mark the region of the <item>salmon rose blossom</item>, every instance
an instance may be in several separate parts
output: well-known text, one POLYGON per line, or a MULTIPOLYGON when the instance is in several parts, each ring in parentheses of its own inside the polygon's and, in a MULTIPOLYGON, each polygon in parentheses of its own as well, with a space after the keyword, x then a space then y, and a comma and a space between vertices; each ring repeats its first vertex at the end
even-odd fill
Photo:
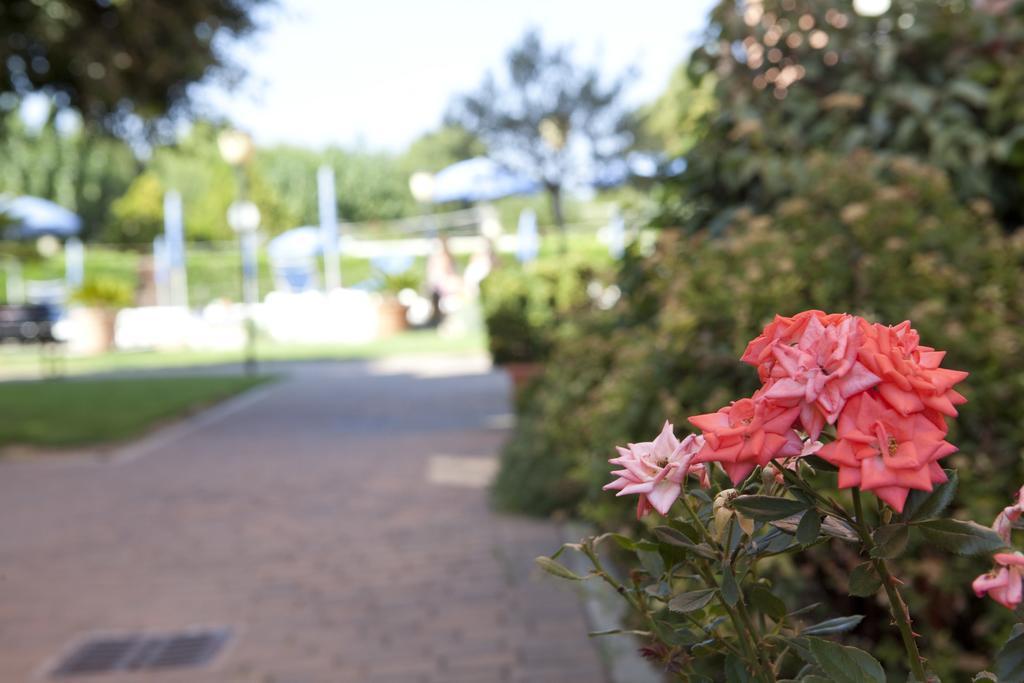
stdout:
POLYGON ((800 455, 804 447, 803 441, 792 427, 800 411, 799 406, 784 407, 767 400, 761 391, 752 397, 738 400, 716 412, 689 417, 689 421, 703 432, 704 446, 697 455, 696 462, 702 463, 719 462, 735 485, 741 483, 756 466, 764 466, 776 458, 800 455))
POLYGON ((617 496, 639 494, 637 513, 638 520, 653 509, 665 516, 682 491, 683 482, 688 475, 695 476, 704 488, 710 485, 709 475, 705 466, 692 462, 705 443, 702 437, 690 434, 681 442, 675 437, 672 424, 666 421, 662 431, 653 442, 630 443, 627 448, 617 447, 620 456, 608 461, 623 468, 612 472, 616 479, 603 487, 603 490, 617 490, 617 496))
POLYGON ((1021 602, 1024 595, 1022 588, 1022 575, 1024 575, 1024 555, 1019 552, 1012 553, 995 553, 994 558, 998 566, 988 573, 977 577, 972 584, 975 593, 979 598, 986 594, 997 602, 1011 610, 1015 609, 1021 602))
POLYGON ((846 314, 827 314, 819 310, 808 310, 791 317, 776 315, 773 321, 766 326, 760 335, 751 341, 746 348, 741 360, 757 368, 762 382, 768 382, 775 362, 773 351, 777 344, 788 345, 796 343, 803 335, 811 321, 815 320, 822 325, 830 325, 842 319, 846 314))
MULTIPOLYGON (((619 478, 605 488, 619 490, 619 495, 641 493, 640 514, 646 504, 665 511, 679 494, 682 481, 693 466, 718 462, 735 485, 741 483, 757 466, 764 467, 776 459, 817 455, 839 468, 838 486, 869 491, 901 513, 911 490, 930 491, 948 478, 938 462, 958 449, 944 439, 949 431, 946 421, 966 399, 952 387, 966 378, 968 373, 940 367, 945 353, 920 344, 919 336, 908 321, 892 326, 873 324, 855 315, 809 310, 790 316, 776 316, 746 348, 741 360, 757 368, 762 385, 750 398, 741 399, 715 412, 692 416, 688 420, 702 432, 699 447, 688 439, 678 454, 670 428, 650 444, 632 444, 612 462, 626 468, 615 473, 619 478), (694 448, 693 458, 680 460, 694 448)), ((999 534, 1007 535, 1009 527, 1023 515, 1024 503, 1019 503, 997 520, 999 534)))
POLYGON ((967 400, 952 387, 966 378, 969 373, 939 367, 946 353, 920 344, 919 336, 908 321, 892 327, 861 321, 864 341, 857 358, 871 371, 882 379, 876 390, 887 403, 904 416, 928 410, 950 417, 957 417, 956 407, 967 400))
POLYGON ((765 397, 783 405, 799 405, 801 424, 811 439, 817 439, 826 423, 834 424, 849 398, 878 384, 881 380, 857 360, 861 337, 857 319, 849 315, 825 316, 825 325, 818 316, 809 316, 800 337, 787 344, 777 340, 771 344, 772 361, 768 373, 765 397))
POLYGON ((946 432, 922 413, 904 416, 867 392, 850 399, 839 420, 836 440, 822 447, 818 455, 839 468, 838 483, 840 488, 858 487, 865 491, 871 491, 898 512, 902 511, 910 489, 931 491, 934 485, 947 481, 947 476, 937 461, 956 451, 956 447, 944 440, 946 432))

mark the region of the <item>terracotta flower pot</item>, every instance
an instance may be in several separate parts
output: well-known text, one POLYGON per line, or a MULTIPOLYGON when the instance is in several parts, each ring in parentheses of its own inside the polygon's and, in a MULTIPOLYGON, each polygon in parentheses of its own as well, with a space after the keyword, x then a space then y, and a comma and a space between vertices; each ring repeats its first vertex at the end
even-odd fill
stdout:
POLYGON ((517 362, 507 363, 502 366, 507 373, 511 380, 514 394, 517 395, 536 377, 542 372, 544 367, 542 363, 532 362, 517 362))
POLYGON ((79 307, 71 310, 70 314, 73 330, 70 347, 73 352, 89 355, 96 355, 110 350, 114 347, 116 318, 118 311, 112 308, 98 307, 79 307))
POLYGON ((394 298, 390 297, 385 297, 380 300, 378 307, 378 333, 380 337, 385 337, 393 335, 408 329, 407 312, 407 307, 394 298))

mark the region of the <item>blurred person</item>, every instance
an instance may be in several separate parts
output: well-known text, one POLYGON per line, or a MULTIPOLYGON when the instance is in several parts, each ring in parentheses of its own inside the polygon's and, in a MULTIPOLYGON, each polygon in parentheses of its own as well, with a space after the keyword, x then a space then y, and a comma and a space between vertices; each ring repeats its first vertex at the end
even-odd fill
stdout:
POLYGON ((479 296, 480 284, 494 269, 498 263, 493 242, 489 239, 483 238, 480 246, 472 255, 464 273, 465 285, 467 297, 474 300, 479 296))
POLYGON ((433 315, 430 321, 430 325, 435 326, 439 325, 443 318, 457 308, 464 288, 464 283, 462 278, 459 274, 446 237, 440 236, 435 240, 433 249, 428 257, 426 268, 426 281, 433 309, 433 315))

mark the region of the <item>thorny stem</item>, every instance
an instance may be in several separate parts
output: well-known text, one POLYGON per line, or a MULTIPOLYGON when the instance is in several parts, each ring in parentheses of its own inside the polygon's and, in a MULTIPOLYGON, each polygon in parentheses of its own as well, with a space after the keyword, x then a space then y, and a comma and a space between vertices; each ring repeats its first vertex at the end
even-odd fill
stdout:
MULTIPOLYGON (((657 633, 657 625, 653 617, 650 613, 645 602, 642 598, 638 600, 632 595, 630 591, 605 570, 595 549, 591 549, 584 545, 583 550, 593 565, 598 576, 609 585, 628 602, 633 609, 643 615, 653 632, 657 633)), ((744 657, 734 646, 721 638, 720 641, 729 651, 738 656, 744 657)), ((705 626, 690 614, 683 614, 687 619, 703 631, 705 626)))
POLYGON ((786 645, 781 651, 777 657, 775 663, 773 667, 773 674, 777 676, 781 669, 782 664, 786 656, 790 650, 791 645, 786 645))
MULTIPOLYGON (((908 656, 911 669, 916 679, 923 683, 928 679, 911 625, 908 607, 899 591, 884 559, 880 558, 872 558, 872 562, 880 578, 890 603, 890 609, 894 622, 899 630, 908 656)), ((859 487, 852 487, 852 495, 856 518, 856 528, 869 557, 874 544, 864 518, 859 487)))
POLYGON ((589 547, 588 543, 583 543, 583 550, 593 565, 598 576, 616 590, 616 592, 623 596, 633 609, 649 617, 647 612, 630 593, 627 589, 605 570, 599 558, 595 549, 589 547))
MULTIPOLYGON (((759 642, 754 642, 755 654, 761 666, 761 672, 767 676, 764 676, 774 683, 775 679, 775 674, 774 669, 763 647, 758 647, 759 642)), ((745 604, 741 590, 737 604, 737 608, 741 619, 747 627, 748 631, 752 636, 757 633, 745 604)))
MULTIPOLYGON (((719 602, 730 617, 746 655, 746 659, 757 669, 761 668, 756 678, 765 678, 770 681, 775 682, 774 670, 768 661, 767 656, 759 646, 760 639, 751 621, 741 595, 735 610, 720 598, 719 602)), ((699 532, 705 540, 717 547, 718 543, 710 536, 688 497, 682 495, 684 506, 699 532)), ((695 563, 699 572, 709 588, 721 588, 704 560, 695 563)), ((731 523, 730 525, 730 535, 723 552, 727 552, 731 541, 731 523)))
POLYGON ((835 516, 852 523, 852 521, 846 511, 842 507, 832 500, 826 498, 821 495, 801 477, 795 472, 788 470, 784 470, 783 474, 785 478, 796 485, 802 491, 813 499, 825 514, 835 516))

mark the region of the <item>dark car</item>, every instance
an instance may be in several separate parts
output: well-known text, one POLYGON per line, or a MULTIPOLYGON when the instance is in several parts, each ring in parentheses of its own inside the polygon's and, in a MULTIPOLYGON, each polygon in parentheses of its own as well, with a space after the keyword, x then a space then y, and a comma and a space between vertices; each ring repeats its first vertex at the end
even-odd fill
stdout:
POLYGON ((50 304, 0 304, 0 341, 14 340, 24 343, 48 343, 57 341, 53 334, 54 325, 60 317, 60 308, 50 304))

